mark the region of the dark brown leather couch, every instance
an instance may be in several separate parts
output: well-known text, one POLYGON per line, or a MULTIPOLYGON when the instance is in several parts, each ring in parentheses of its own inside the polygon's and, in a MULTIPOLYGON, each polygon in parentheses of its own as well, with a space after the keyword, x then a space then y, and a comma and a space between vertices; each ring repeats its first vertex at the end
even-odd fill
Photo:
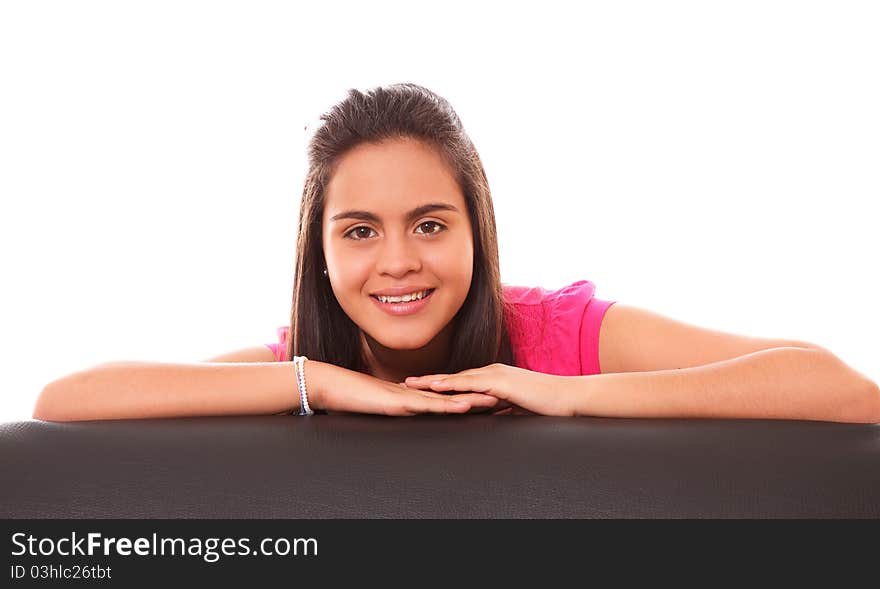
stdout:
POLYGON ((880 426, 805 421, 560 418, 532 416, 424 416, 401 418, 359 415, 318 415, 310 417, 252 416, 54 423, 33 420, 0 424, 0 514, 4 518, 776 518, 880 518, 880 426))

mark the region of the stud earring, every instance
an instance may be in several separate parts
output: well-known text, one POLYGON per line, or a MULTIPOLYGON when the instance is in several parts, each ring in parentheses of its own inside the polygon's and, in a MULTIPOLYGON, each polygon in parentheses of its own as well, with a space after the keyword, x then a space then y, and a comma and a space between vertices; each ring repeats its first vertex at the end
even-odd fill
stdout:
POLYGON ((328 272, 327 268, 324 268, 323 270, 323 274, 326 278, 328 276, 328 272))

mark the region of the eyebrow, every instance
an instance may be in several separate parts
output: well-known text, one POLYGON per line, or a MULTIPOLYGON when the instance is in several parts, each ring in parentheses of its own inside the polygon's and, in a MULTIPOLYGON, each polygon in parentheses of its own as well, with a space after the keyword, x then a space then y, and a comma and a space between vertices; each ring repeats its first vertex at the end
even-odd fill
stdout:
MULTIPOLYGON (((445 203, 429 203, 415 208, 406 215, 407 223, 419 217, 436 210, 444 210, 458 212, 458 209, 453 205, 445 203)), ((373 222, 380 223, 379 217, 373 213, 367 211, 349 210, 335 215, 330 218, 331 222, 344 219, 354 219, 373 222)))

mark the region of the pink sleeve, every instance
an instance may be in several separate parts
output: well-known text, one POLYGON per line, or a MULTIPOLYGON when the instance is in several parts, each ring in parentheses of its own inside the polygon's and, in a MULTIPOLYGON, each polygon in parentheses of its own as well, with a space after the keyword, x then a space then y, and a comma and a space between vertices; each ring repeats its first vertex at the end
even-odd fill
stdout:
POLYGON ((584 309, 580 332, 580 347, 581 375, 592 375, 601 373, 599 358, 599 332, 606 310, 617 301, 608 301, 592 297, 584 309))
POLYGON ((287 338, 289 330, 289 326, 282 326, 277 328, 278 343, 269 343, 265 344, 275 355, 276 361, 287 361, 287 338))
POLYGON ((509 314, 508 330, 517 366, 542 373, 570 376, 594 374, 599 373, 598 341, 599 328, 605 311, 614 302, 594 298, 595 284, 587 280, 580 280, 554 291, 538 287, 505 286, 505 296, 512 308, 509 314))

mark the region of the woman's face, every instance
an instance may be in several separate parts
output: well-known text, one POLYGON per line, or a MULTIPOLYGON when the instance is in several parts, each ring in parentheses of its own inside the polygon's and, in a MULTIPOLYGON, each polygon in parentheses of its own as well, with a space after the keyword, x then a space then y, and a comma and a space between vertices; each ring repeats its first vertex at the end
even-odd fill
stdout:
POLYGON ((394 139, 380 144, 360 144, 342 157, 326 188, 322 227, 322 239, 328 275, 335 296, 345 313, 368 335, 388 349, 413 350, 426 346, 453 318, 464 303, 470 287, 473 269, 473 241, 471 225, 464 197, 452 172, 438 153, 424 143, 411 139, 394 139), (371 294, 400 287, 407 293, 427 288, 435 289, 423 306, 414 314, 392 315, 371 294), (415 211, 419 206, 442 204, 442 209, 415 211))

